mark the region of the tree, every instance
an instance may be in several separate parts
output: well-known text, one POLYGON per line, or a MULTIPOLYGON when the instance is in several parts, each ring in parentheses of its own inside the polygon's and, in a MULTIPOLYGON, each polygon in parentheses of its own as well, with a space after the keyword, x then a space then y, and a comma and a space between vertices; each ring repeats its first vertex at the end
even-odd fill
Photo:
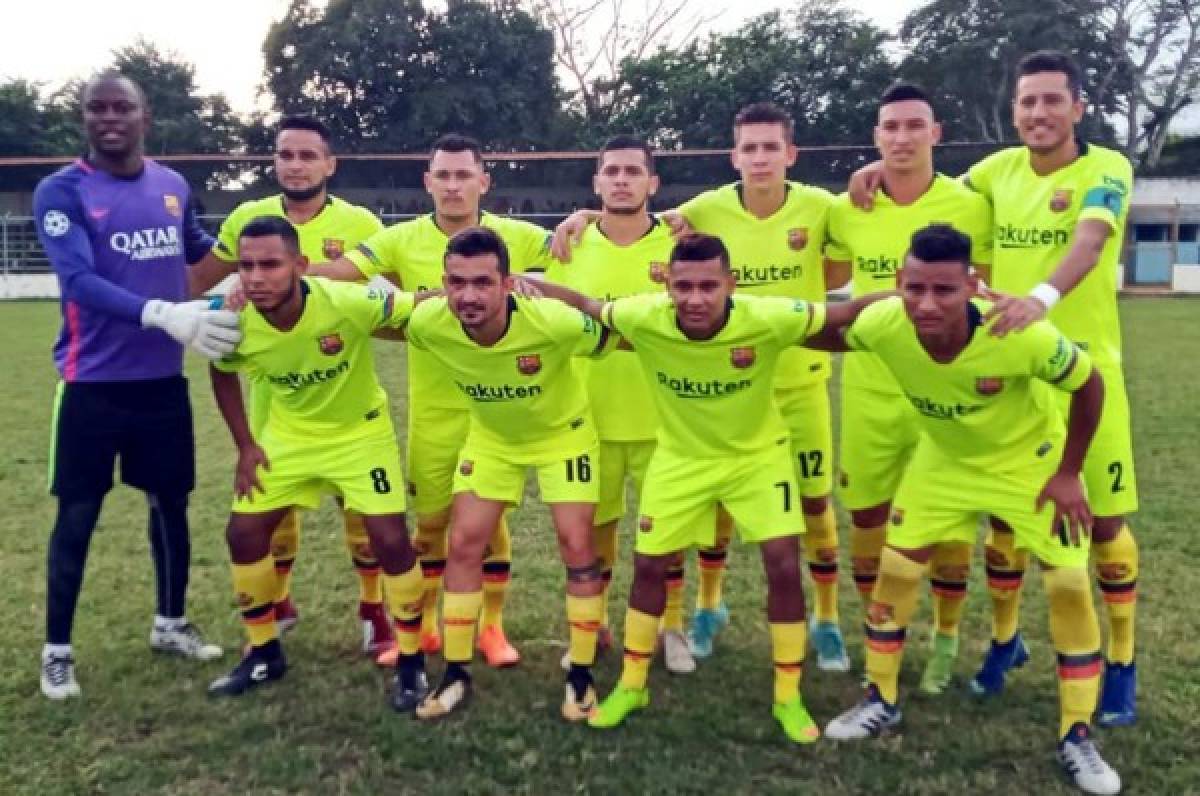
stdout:
POLYGON ((53 155, 63 151, 62 130, 53 117, 62 110, 53 106, 51 98, 46 97, 38 84, 20 79, 12 79, 0 85, 0 156, 38 155, 53 155))
MULTIPOLYGON (((1011 109, 1015 67, 1022 56, 1038 49, 1058 49, 1074 54, 1087 74, 1089 87, 1102 82, 1097 76, 1109 75, 1111 64, 1120 59, 1101 21, 1101 0, 935 0, 911 12, 902 23, 900 36, 907 53, 899 70, 904 77, 924 86, 932 95, 949 139, 1001 142, 1014 138, 1011 109)), ((1083 126, 1085 136, 1111 142, 1113 133, 1105 118, 1117 109, 1111 93, 1088 91, 1089 104, 1083 126)))

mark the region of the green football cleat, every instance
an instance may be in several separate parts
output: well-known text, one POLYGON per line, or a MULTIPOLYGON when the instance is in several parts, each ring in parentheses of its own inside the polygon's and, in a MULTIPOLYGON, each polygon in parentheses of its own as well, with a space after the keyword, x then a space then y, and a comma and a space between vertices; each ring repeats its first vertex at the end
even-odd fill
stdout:
POLYGON ((932 654, 926 665, 919 687, 921 692, 932 695, 939 695, 945 692, 952 680, 958 651, 958 636, 946 636, 939 633, 934 635, 932 647, 932 654))
POLYGON ((618 727, 632 712, 646 707, 649 703, 649 694, 648 689, 629 689, 617 685, 607 698, 602 701, 588 719, 589 726, 600 729, 608 729, 618 727))
POLYGON ((796 697, 786 703, 774 703, 772 709, 773 716, 778 722, 789 739, 796 743, 803 744, 815 743, 820 738, 820 730, 808 712, 800 696, 796 697))

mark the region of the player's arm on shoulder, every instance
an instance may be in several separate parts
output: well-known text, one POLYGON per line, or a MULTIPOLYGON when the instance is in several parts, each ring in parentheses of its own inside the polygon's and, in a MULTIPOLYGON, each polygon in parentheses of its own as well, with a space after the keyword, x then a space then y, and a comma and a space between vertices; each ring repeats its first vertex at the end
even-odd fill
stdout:
POLYGON ((355 262, 344 254, 336 259, 325 263, 310 265, 307 271, 309 275, 341 282, 364 282, 369 278, 355 262))
POLYGON ((602 321, 601 314, 603 307, 602 303, 563 285, 544 279, 541 274, 527 274, 514 278, 516 292, 531 296, 539 295, 557 300, 589 316, 596 321, 602 321))
POLYGON ((854 172, 848 182, 846 192, 852 204, 861 210, 870 211, 873 207, 875 194, 879 191, 883 183, 883 164, 881 160, 876 160, 861 167, 854 172))
POLYGON ((881 300, 895 295, 895 292, 877 292, 840 302, 829 302, 821 305, 824 309, 823 323, 812 335, 798 343, 808 348, 833 352, 843 352, 868 348, 860 335, 851 334, 858 323, 869 307, 881 300))
POLYGON ((556 226, 552 234, 549 247, 551 256, 563 263, 570 263, 572 249, 579 244, 583 234, 589 225, 598 221, 601 216, 599 211, 584 208, 575 211, 556 226))

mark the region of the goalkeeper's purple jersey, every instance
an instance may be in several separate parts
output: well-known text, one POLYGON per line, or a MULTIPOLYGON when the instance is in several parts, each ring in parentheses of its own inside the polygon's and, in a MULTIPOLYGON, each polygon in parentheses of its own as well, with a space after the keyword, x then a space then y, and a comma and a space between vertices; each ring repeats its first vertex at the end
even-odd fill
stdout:
POLYGON ((59 280, 63 325, 54 348, 55 365, 66 382, 125 381, 164 378, 182 371, 183 347, 161 330, 141 328, 141 311, 148 298, 175 302, 187 300, 186 266, 199 260, 213 247, 213 240, 199 225, 190 206, 190 193, 186 181, 174 171, 146 158, 142 172, 131 178, 116 177, 79 160, 40 181, 34 195, 34 214, 40 240, 59 280))

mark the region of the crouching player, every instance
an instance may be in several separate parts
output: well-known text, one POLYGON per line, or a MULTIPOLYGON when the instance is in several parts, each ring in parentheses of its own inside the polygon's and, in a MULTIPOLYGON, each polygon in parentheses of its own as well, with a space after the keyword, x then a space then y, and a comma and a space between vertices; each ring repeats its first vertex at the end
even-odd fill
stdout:
POLYGON ((361 514, 373 549, 380 562, 400 652, 392 704, 399 710, 413 709, 426 689, 422 654, 418 651, 422 578, 405 526, 405 493, 397 443, 386 396, 377 379, 369 339, 373 331, 400 328, 411 314, 414 296, 302 277, 308 261, 300 253, 297 231, 286 219, 274 216, 254 219, 242 228, 238 243, 239 273, 250 304, 242 312, 243 341, 235 352, 216 363, 211 371, 215 399, 238 448, 234 503, 226 534, 232 562, 234 588, 251 647, 233 671, 210 684, 210 694, 235 695, 285 674, 286 664, 274 616, 276 574, 270 543, 274 529, 293 506, 316 508, 324 492, 339 495, 347 509, 361 514), (250 431, 237 374, 242 369, 270 389, 270 409, 257 440, 250 431))
POLYGON ((864 700, 828 724, 825 734, 837 740, 863 739, 899 722, 897 683, 907 626, 934 548, 943 542, 974 542, 980 516, 991 515, 1013 530, 1017 545, 1041 561, 1050 611, 1050 632, 1057 652, 1060 696, 1059 760, 1077 786, 1091 794, 1118 793, 1120 778, 1101 758, 1090 736, 1089 722, 1097 700, 1101 663, 1099 631, 1087 575, 1091 515, 1079 475, 1103 402, 1103 382, 1086 355, 1047 322, 1037 322, 1022 333, 998 339, 982 328, 986 305, 972 299, 978 283, 970 273, 970 239, 949 226, 932 225, 915 233, 898 279, 901 296, 872 306, 841 334, 845 348, 878 354, 917 411, 923 432, 898 491, 866 624, 868 690, 864 700), (1069 419, 1064 423, 1051 387, 1072 393, 1069 419))

